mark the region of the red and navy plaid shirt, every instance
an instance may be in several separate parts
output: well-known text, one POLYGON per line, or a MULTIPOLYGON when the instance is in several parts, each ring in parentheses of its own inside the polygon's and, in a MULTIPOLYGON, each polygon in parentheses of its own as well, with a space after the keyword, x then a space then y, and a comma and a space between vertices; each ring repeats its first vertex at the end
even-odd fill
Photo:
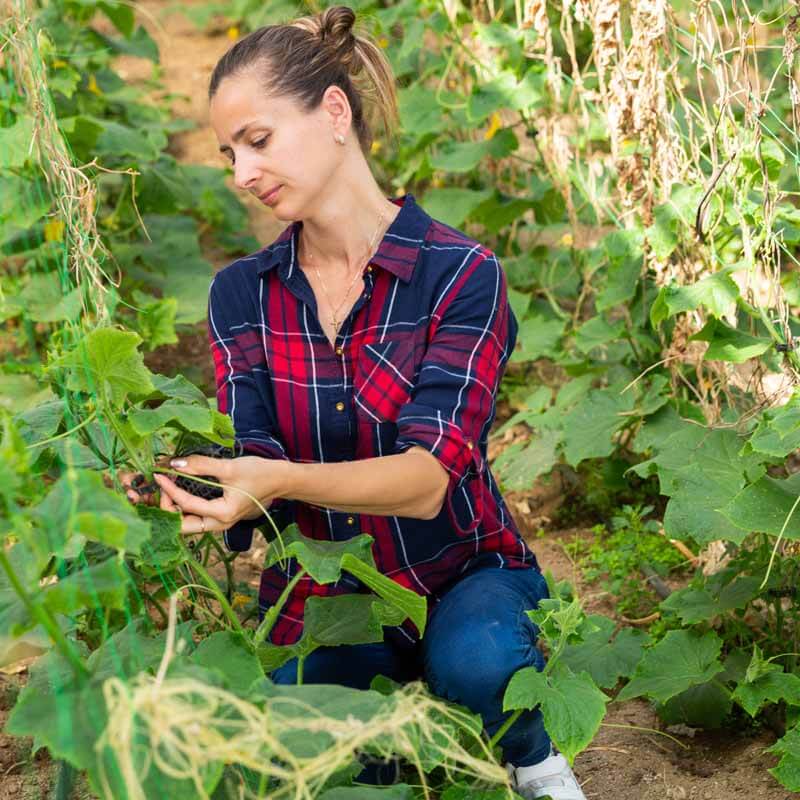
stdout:
MULTIPOLYGON (((427 448, 450 474, 446 498, 438 517, 430 519, 345 513, 294 500, 275 500, 269 510, 279 512, 283 525, 295 521, 304 535, 318 539, 345 540, 363 531, 371 534, 376 565, 387 577, 433 600, 467 571, 486 564, 507 568, 539 568, 510 515, 487 464, 487 438, 496 412, 496 393, 517 336, 517 322, 508 304, 505 274, 492 251, 426 214, 410 193, 392 201, 402 207, 364 271, 365 287, 339 331, 334 349, 319 324, 314 293, 296 258, 301 222, 294 222, 269 246, 228 266, 214 277, 209 296, 209 333, 215 365, 219 411, 231 415, 238 440, 250 454, 305 463, 338 462, 397 454, 417 445, 427 448)), ((298 583, 271 634, 275 644, 292 644, 302 634, 304 602, 309 595, 328 595, 365 590, 352 576, 344 575, 336 585, 319 586, 307 577, 298 583)), ((262 572, 259 601, 262 613, 275 602, 298 566, 292 560, 285 571, 277 565, 262 572)), ((249 549, 253 523, 238 523, 224 537, 229 549, 249 549)), ((409 622, 390 638, 416 640, 416 629, 409 622)))

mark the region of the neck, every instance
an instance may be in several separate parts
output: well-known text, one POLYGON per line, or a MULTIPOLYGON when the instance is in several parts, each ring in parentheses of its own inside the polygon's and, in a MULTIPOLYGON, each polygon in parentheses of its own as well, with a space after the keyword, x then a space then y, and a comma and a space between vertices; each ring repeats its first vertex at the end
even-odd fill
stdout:
POLYGON ((334 275, 348 275, 363 266, 376 250, 383 235, 401 209, 385 196, 364 161, 365 174, 353 174, 339 178, 334 174, 328 185, 336 188, 320 196, 315 206, 302 220, 299 259, 305 266, 311 263, 319 270, 334 275))

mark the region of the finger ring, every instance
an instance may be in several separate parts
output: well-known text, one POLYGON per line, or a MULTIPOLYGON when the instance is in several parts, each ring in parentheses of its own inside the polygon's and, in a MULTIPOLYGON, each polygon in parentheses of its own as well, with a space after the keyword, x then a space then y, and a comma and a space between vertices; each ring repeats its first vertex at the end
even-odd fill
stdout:
POLYGON ((205 525, 206 525, 204 517, 201 517, 201 532, 204 533, 206 532, 205 525))

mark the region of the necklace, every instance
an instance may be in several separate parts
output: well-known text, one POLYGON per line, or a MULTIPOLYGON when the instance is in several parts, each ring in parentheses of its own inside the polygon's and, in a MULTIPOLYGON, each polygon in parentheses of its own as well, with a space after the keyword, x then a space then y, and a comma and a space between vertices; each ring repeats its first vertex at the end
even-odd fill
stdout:
POLYGON ((309 250, 307 254, 309 261, 311 261, 327 299, 331 310, 331 317, 335 334, 337 334, 341 323, 338 319, 337 315, 339 311, 344 305, 357 279, 362 273, 363 267, 367 262, 372 253, 373 247, 379 231, 385 218, 383 212, 379 212, 379 218, 378 225, 373 235, 367 250, 367 258, 356 272, 348 288, 344 299, 335 310, 329 294, 318 268, 313 262, 313 255, 309 250))

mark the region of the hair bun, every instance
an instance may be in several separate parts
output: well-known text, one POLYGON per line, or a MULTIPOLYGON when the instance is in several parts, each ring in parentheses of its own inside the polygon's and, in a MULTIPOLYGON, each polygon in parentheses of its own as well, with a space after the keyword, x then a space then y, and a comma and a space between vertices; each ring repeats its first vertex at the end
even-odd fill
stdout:
POLYGON ((353 27, 356 17, 355 12, 349 6, 335 6, 327 9, 319 15, 319 31, 320 41, 326 46, 337 52, 339 58, 343 65, 349 68, 352 64, 356 43, 356 38, 353 32, 353 27))

